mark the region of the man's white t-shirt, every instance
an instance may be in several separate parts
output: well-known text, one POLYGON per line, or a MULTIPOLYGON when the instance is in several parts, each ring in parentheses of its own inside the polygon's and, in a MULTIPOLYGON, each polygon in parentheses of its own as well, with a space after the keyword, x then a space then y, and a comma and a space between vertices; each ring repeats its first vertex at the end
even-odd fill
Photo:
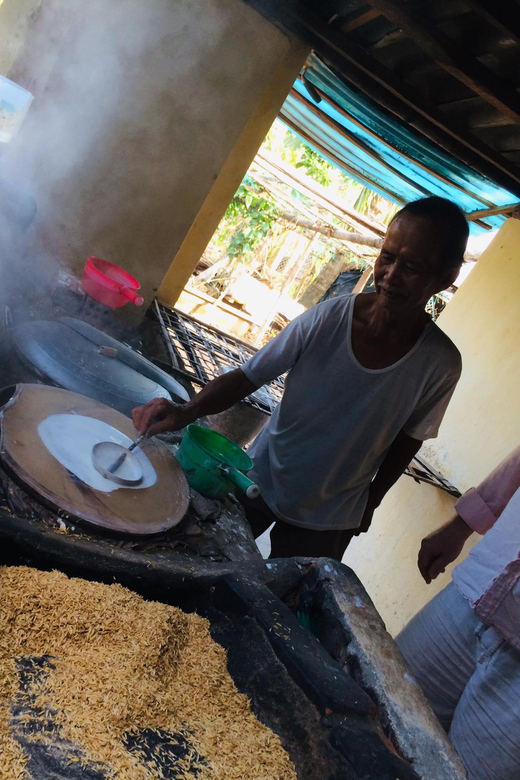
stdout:
POLYGON ((394 439, 401 430, 415 439, 424 440, 435 436, 461 371, 461 356, 452 341, 432 322, 428 322, 414 347, 400 360, 387 368, 375 370, 364 368, 353 355, 351 336, 355 295, 349 295, 316 305, 298 317, 242 367, 242 371, 255 386, 259 387, 288 371, 283 399, 248 450, 256 465, 250 475, 260 487, 262 497, 276 516, 290 524, 320 530, 356 528, 361 522, 370 484, 394 439))

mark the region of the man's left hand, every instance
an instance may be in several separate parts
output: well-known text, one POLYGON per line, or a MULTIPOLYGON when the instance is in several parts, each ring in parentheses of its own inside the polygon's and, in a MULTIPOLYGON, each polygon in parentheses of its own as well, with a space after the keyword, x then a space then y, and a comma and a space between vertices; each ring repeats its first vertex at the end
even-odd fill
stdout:
POLYGON ((395 438, 370 486, 367 504, 360 524, 354 535, 365 533, 370 527, 374 512, 380 505, 384 497, 400 476, 420 448, 422 441, 413 438, 401 430, 395 438))
POLYGON ((378 505, 374 499, 369 496, 360 525, 358 527, 354 532, 354 536, 357 536, 368 531, 371 525, 374 513, 378 505))

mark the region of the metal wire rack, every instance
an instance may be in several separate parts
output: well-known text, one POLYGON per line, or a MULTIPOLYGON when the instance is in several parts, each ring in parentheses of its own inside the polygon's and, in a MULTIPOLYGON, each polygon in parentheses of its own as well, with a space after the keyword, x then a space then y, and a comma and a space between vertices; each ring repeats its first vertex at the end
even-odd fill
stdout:
POLYGON ((404 473, 408 476, 412 477, 416 482, 424 482, 432 485, 444 491, 457 498, 461 497, 461 492, 445 478, 426 463, 422 457, 415 456, 407 468, 404 473))
MULTIPOLYGON (((173 368, 197 384, 204 385, 228 368, 238 368, 257 352, 256 348, 245 342, 155 299, 154 304, 154 313, 160 326, 173 368)), ((265 413, 270 413, 276 404, 280 401, 283 394, 283 378, 280 377, 246 399, 247 403, 265 413)))

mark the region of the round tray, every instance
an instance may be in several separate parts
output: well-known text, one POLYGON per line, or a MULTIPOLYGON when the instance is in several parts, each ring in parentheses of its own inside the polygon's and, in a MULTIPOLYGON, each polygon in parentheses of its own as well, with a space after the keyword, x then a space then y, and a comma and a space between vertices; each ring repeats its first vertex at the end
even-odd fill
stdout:
POLYGON ((96 401, 59 388, 26 384, 4 391, 0 411, 1 436, 0 441, 0 461, 21 485, 51 507, 65 512, 78 520, 118 533, 145 535, 163 532, 177 525, 186 513, 189 503, 189 489, 183 471, 170 451, 158 441, 148 440, 141 446, 156 472, 157 480, 154 485, 143 489, 119 488, 110 493, 104 493, 88 486, 76 478, 52 456, 39 437, 38 425, 50 415, 72 413, 97 418, 116 428, 133 440, 138 435, 130 419, 119 412, 96 401))

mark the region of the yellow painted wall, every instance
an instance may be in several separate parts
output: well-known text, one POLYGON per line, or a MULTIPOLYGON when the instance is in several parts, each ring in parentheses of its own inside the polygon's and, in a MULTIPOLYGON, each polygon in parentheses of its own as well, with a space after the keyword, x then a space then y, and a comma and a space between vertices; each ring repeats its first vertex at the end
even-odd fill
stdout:
POLYGON ((455 341, 463 356, 463 373, 434 446, 438 458, 450 475, 450 479, 464 491, 483 478, 514 448, 520 443, 520 220, 511 218, 503 226, 439 320, 440 327, 455 341))
MULTIPOLYGON (((439 319, 438 324, 455 342, 463 357, 463 373, 441 427, 439 437, 426 445, 423 452, 426 459, 463 492, 483 479, 520 441, 520 220, 508 219, 439 319)), ((353 540, 343 561, 354 568, 373 599, 391 633, 395 634, 428 600, 450 580, 449 571, 429 587, 421 580, 416 563, 421 539, 452 517, 454 501, 449 495, 427 485, 418 485, 408 477, 402 477, 390 492, 376 514, 370 533, 353 540)), ((467 544, 461 559, 479 538, 475 535, 467 544)))

